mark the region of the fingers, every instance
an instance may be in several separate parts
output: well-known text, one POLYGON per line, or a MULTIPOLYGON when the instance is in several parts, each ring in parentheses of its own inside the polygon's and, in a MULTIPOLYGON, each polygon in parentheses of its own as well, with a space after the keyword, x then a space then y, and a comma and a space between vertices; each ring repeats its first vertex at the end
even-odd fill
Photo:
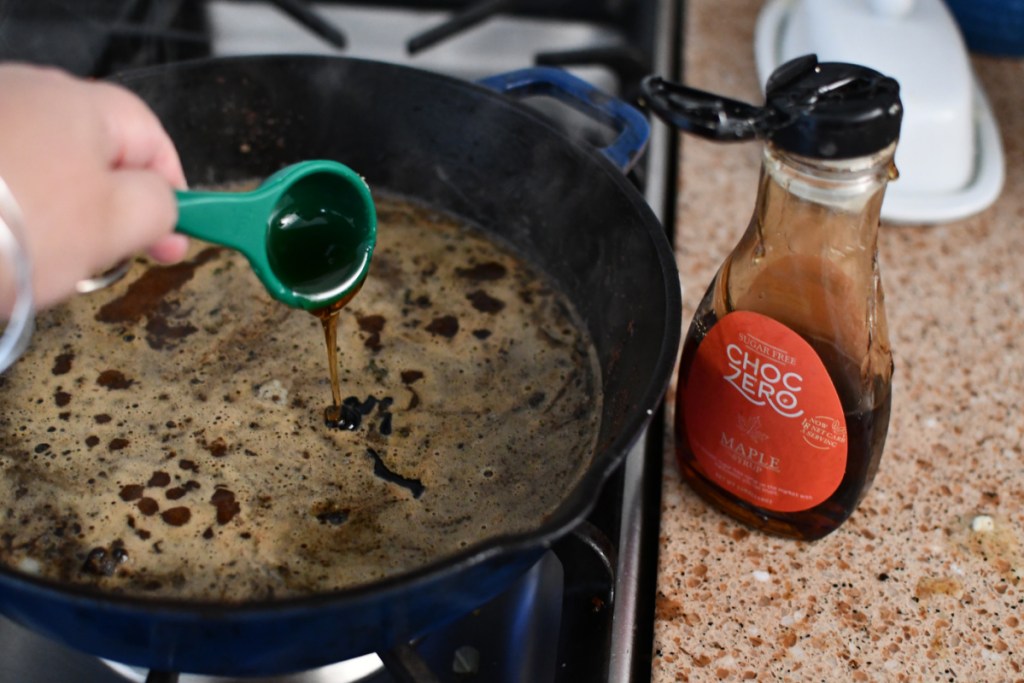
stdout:
POLYGON ((173 189, 187 186, 178 153, 158 118, 140 98, 121 86, 80 80, 57 70, 17 65, 1 65, 0 88, 5 95, 0 104, 0 170, 25 214, 27 248, 32 259, 38 304, 43 308, 73 293, 76 281, 98 274, 124 258, 146 250, 162 262, 180 261, 188 244, 184 237, 171 235, 178 215, 173 189))
POLYGON ((188 248, 188 238, 171 232, 177 219, 176 202, 169 213, 161 195, 159 205, 152 206, 152 211, 142 211, 156 191, 149 182, 141 180, 131 172, 151 171, 175 188, 184 189, 187 185, 181 163, 175 147, 157 117, 142 100, 128 90, 113 84, 92 84, 112 144, 109 153, 109 161, 121 194, 126 195, 119 199, 118 206, 137 204, 125 207, 128 212, 117 214, 126 221, 131 221, 135 215, 148 222, 136 228, 138 237, 145 240, 139 248, 145 248, 153 259, 162 263, 174 263, 183 259, 188 248))
POLYGON ((188 243, 171 234, 177 220, 177 205, 174 194, 163 176, 153 171, 125 169, 115 173, 107 213, 109 222, 104 231, 104 253, 117 254, 130 254, 149 249, 155 249, 158 260, 171 261, 180 259, 188 243))
POLYGON ((123 170, 112 174, 112 181, 104 185, 97 193, 93 210, 80 216, 76 224, 77 232, 37 231, 37 239, 34 243, 34 285, 37 307, 46 308, 60 301, 73 291, 77 282, 104 272, 121 260, 147 249, 158 262, 173 263, 184 257, 188 242, 184 235, 169 234, 177 219, 177 205, 173 193, 165 178, 151 170, 123 170))
POLYGON ((181 261, 186 255, 189 245, 189 240, 184 234, 173 233, 160 238, 147 249, 149 256, 156 261, 165 264, 172 264, 181 261))
POLYGON ((153 170, 175 188, 184 189, 187 184, 177 151, 158 118, 140 98, 122 87, 107 83, 90 83, 108 131, 111 146, 109 150, 109 162, 113 170, 134 169, 153 170))

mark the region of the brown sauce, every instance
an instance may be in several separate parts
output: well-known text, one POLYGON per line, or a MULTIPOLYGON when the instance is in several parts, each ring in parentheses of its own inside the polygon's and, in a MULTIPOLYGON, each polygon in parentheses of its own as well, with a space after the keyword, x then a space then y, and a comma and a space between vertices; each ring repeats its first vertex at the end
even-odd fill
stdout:
POLYGON ((17 571, 122 594, 206 601, 245 601, 337 590, 416 569, 503 535, 536 528, 550 516, 592 461, 601 408, 600 375, 592 343, 569 303, 546 278, 513 252, 459 219, 397 199, 378 199, 378 243, 368 279, 357 296, 322 320, 270 300, 241 256, 197 242, 186 262, 166 268, 139 260, 122 283, 40 314, 31 348, 0 380, 0 563, 17 571), (333 429, 324 428, 324 404, 329 391, 340 418, 333 429), (323 371, 325 340, 337 384, 323 371))

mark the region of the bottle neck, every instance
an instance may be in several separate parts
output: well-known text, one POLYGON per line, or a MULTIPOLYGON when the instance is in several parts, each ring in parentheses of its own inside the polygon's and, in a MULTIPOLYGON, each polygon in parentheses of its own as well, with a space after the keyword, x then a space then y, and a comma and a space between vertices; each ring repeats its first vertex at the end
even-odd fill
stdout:
POLYGON ((888 347, 877 258, 877 244, 880 209, 886 184, 896 171, 892 161, 895 145, 870 156, 838 161, 801 158, 769 145, 765 149, 757 202, 750 226, 720 271, 715 306, 718 311, 745 310, 758 312, 778 320, 808 338, 826 339, 851 358, 865 358, 874 344, 888 347))
POLYGON ((873 245, 877 235, 882 201, 886 184, 897 175, 893 159, 895 143, 872 155, 840 160, 825 160, 794 155, 769 143, 764 148, 756 216, 764 239, 781 238, 792 248, 808 241, 809 246, 853 243, 865 246, 873 245))

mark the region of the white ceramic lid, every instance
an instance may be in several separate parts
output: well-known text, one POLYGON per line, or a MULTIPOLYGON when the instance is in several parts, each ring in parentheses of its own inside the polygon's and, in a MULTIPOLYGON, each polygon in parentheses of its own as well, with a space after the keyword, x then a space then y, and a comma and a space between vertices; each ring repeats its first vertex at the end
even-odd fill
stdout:
POLYGON ((985 96, 973 75, 962 38, 951 14, 941 0, 769 0, 760 12, 755 38, 755 56, 762 85, 778 65, 802 54, 815 53, 821 61, 838 61, 862 64, 899 80, 905 113, 895 160, 901 177, 888 187, 881 216, 888 221, 915 223, 942 222, 966 217, 989 206, 1002 190, 1004 170, 1001 140, 985 96))

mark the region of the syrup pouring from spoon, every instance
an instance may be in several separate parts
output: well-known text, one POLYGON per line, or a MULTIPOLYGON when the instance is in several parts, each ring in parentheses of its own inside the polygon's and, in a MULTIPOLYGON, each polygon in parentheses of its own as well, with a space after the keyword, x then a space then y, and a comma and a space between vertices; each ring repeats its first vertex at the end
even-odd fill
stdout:
POLYGON ((325 410, 325 421, 331 426, 340 422, 341 398, 338 378, 336 341, 338 312, 359 291, 368 272, 376 240, 376 213, 370 191, 363 178, 342 163, 326 160, 312 160, 291 165, 271 175, 256 190, 245 192, 177 191, 179 211, 177 231, 242 253, 269 294, 287 305, 309 311, 321 319, 327 343, 333 405, 325 410))

